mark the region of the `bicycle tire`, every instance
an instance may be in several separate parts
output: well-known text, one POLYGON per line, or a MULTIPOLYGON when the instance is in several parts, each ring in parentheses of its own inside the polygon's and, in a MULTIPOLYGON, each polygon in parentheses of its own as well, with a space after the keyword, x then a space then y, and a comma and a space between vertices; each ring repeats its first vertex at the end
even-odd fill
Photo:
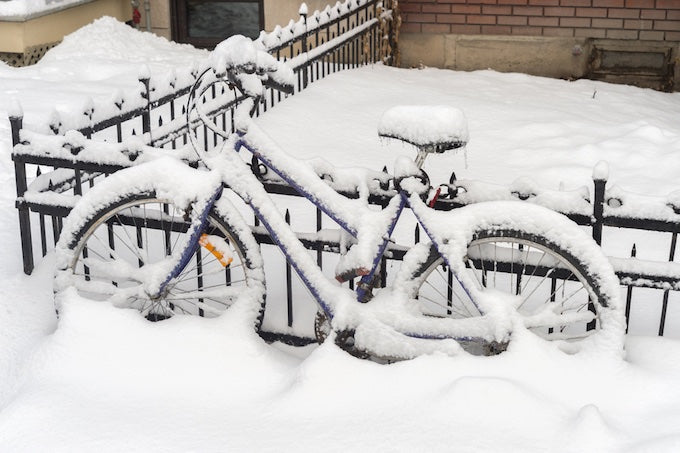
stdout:
POLYGON ((222 250, 222 261, 227 262, 224 256, 230 254, 233 261, 226 268, 215 255, 205 247, 198 247, 185 269, 169 284, 164 296, 151 300, 143 291, 143 279, 155 271, 167 276, 167 266, 159 270, 159 263, 181 245, 187 236, 188 224, 185 218, 185 210, 177 206, 172 200, 158 197, 154 191, 143 191, 135 193, 127 193, 86 214, 82 226, 60 241, 58 262, 62 263, 58 273, 58 287, 73 286, 80 295, 92 299, 112 302, 116 307, 137 309, 149 320, 157 321, 179 314, 214 318, 224 312, 243 291, 248 289, 256 306, 253 311, 255 328, 259 329, 264 312, 265 297, 264 274, 259 250, 249 229, 234 226, 234 216, 218 212, 214 206, 208 216, 208 225, 203 233, 208 234, 223 249, 226 243, 230 250, 222 250))
MULTIPOLYGON (((563 237, 572 235, 574 241, 590 240, 575 224, 559 226, 571 230, 558 241, 539 231, 527 231, 517 227, 520 221, 511 227, 481 221, 469 233, 464 256, 444 256, 431 244, 415 265, 409 285, 410 297, 417 299, 422 313, 429 316, 461 318, 481 316, 479 304, 474 301, 475 290, 487 291, 493 289, 520 298, 516 303, 517 312, 525 318, 536 315, 548 305, 558 315, 551 324, 529 326, 530 331, 547 340, 560 340, 567 344, 574 344, 599 332, 606 328, 622 338, 620 309, 618 299, 618 283, 610 267, 603 266, 601 261, 607 259, 601 255, 596 264, 589 262, 593 257, 581 257, 572 252, 563 237), (465 272, 473 276, 466 281, 475 283, 476 289, 472 291, 464 289, 446 263, 463 259, 465 272)), ((464 347, 474 353, 495 353, 505 349, 489 342, 479 349, 480 341, 463 339, 464 347)))

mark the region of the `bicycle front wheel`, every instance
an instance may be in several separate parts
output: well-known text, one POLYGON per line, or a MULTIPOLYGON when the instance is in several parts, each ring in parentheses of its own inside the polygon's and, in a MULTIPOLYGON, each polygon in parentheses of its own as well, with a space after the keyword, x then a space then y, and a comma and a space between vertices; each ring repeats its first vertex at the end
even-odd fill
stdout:
POLYGON ((170 271, 167 265, 169 257, 185 246, 188 234, 190 219, 186 208, 182 208, 169 199, 159 197, 152 191, 125 195, 112 201, 91 214, 81 228, 61 240, 67 245, 62 252, 68 256, 59 278, 70 283, 81 296, 100 301, 107 301, 118 307, 135 309, 151 320, 159 320, 179 314, 214 317, 226 311, 245 290, 252 292, 252 299, 258 305, 257 324, 261 322, 264 306, 264 286, 259 251, 253 246, 254 240, 248 229, 233 227, 228 219, 213 210, 209 213, 207 227, 203 232, 201 243, 188 264, 168 285, 162 296, 150 297, 145 290, 145 285, 150 279, 162 277, 170 271), (244 246, 245 241, 252 247, 244 246))

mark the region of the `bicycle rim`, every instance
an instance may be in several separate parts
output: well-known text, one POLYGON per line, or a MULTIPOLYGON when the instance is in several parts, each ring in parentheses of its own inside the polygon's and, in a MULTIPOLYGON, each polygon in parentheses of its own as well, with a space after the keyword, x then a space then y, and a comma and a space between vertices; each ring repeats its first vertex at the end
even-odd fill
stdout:
MULTIPOLYGON (((528 321, 529 329, 540 337, 549 340, 577 341, 591 335, 600 329, 599 310, 606 302, 598 290, 597 277, 588 273, 585 267, 567 251, 553 244, 545 238, 516 231, 478 232, 468 246, 465 258, 466 272, 470 273, 478 291, 497 291, 512 296, 518 313, 528 321)), ((443 258, 437 255, 424 265, 422 273, 417 277, 420 282, 417 295, 423 314, 440 317, 465 318, 481 315, 479 307, 463 289, 456 278, 446 265, 443 258)))
POLYGON ((72 273, 74 285, 81 296, 100 301, 109 301, 116 307, 136 309, 149 319, 158 320, 179 314, 213 317, 225 311, 248 285, 248 272, 246 259, 240 242, 217 216, 210 214, 205 232, 212 238, 212 247, 220 250, 221 259, 206 247, 198 247, 188 265, 170 282, 161 297, 149 297, 146 291, 152 281, 163 280, 171 269, 171 254, 180 252, 186 242, 189 223, 185 219, 185 211, 169 201, 145 195, 123 200, 103 210, 89 222, 74 238, 74 257, 69 268, 72 273), (223 264, 230 259, 228 266, 223 264))

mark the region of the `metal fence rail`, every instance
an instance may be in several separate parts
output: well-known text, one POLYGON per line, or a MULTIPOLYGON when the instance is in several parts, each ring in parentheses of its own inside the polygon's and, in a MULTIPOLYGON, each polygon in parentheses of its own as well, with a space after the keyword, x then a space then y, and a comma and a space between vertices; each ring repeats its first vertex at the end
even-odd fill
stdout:
MULTIPOLYGON (((200 72, 198 68, 190 68, 185 73, 161 80, 140 77, 140 91, 114 102, 118 114, 109 118, 97 118, 98 106, 88 106, 78 120, 76 130, 94 142, 105 141, 121 143, 108 161, 91 158, 80 142, 64 138, 55 152, 36 152, 31 133, 22 129, 23 118, 19 115, 10 116, 21 238, 24 272, 30 275, 34 266, 34 237, 39 239, 41 256, 45 255, 58 240, 63 220, 79 197, 106 175, 139 162, 143 143, 177 153, 187 143, 189 127, 194 129, 205 147, 219 146, 221 138, 198 123, 188 125, 186 121, 186 100, 191 86, 200 72), (135 137, 141 145, 135 145, 130 139, 135 137)), ((634 245, 630 257, 611 260, 627 296, 626 316, 630 316, 639 287, 659 291, 662 295, 657 334, 668 334, 667 325, 674 294, 680 294, 680 263, 674 263, 680 222, 680 205, 670 200, 658 199, 658 209, 636 209, 636 201, 607 187, 606 178, 600 170, 587 192, 569 194, 570 204, 553 203, 556 197, 543 198, 542 190, 528 191, 509 188, 496 189, 495 199, 518 199, 545 205, 566 215, 579 224, 591 228, 594 239, 600 244, 609 237, 613 228, 656 232, 671 235, 667 262, 643 263, 637 259, 634 245)), ((298 76, 296 92, 314 81, 336 71, 392 58, 395 49, 392 1, 348 0, 344 4, 315 13, 260 37, 261 42, 278 58, 291 61, 298 76)), ((225 130, 232 130, 233 111, 239 100, 231 92, 216 88, 207 92, 201 101, 208 104, 211 118, 225 130)), ((477 201, 475 185, 452 177, 450 184, 441 187, 442 191, 433 207, 439 210, 450 210, 477 201)), ((285 296, 286 326, 275 333, 262 334, 299 344, 312 340, 296 333, 293 305, 293 278, 287 266, 285 296)), ((318 264, 327 269, 332 267, 325 256, 341 251, 341 242, 320 234, 304 233, 301 237, 306 247, 316 254, 318 264)), ((384 206, 392 193, 388 175, 376 172, 377 183, 369 197, 369 203, 384 206)), ((274 180, 262 179, 268 192, 292 200, 298 195, 293 188, 274 180)), ((280 92, 268 92, 260 109, 265 111, 284 99, 280 92)), ((264 246, 272 243, 271 238, 253 222, 256 239, 264 246)), ((54 118, 49 126, 56 138, 66 132, 59 118, 54 118)), ((315 214, 315 231, 322 231, 325 219, 318 209, 315 214)), ((403 255, 404 249, 392 249, 388 261, 398 261, 403 255)), ((420 241, 420 231, 412 228, 412 244, 420 241)), ((345 192, 348 197, 359 197, 357 192, 345 192)))
MULTIPOLYGON (((393 31, 391 0, 347 0, 310 15, 302 14, 299 20, 269 33, 262 32, 259 41, 276 57, 291 64, 298 78, 296 92, 305 88, 308 84, 337 71, 377 62, 390 62, 393 31)), ((186 108, 188 95, 201 70, 198 66, 156 80, 144 74, 140 77, 140 91, 120 96, 109 105, 100 106, 90 103, 65 127, 57 115, 52 117, 49 128, 56 135, 63 135, 70 127, 89 139, 122 143, 135 138, 142 144, 169 149, 180 148, 188 143, 188 129, 192 127, 206 149, 220 145, 222 138, 197 122, 187 125, 186 108), (109 112, 113 108, 117 115, 99 118, 99 112, 109 112)), ((73 144, 70 148, 72 155, 65 158, 44 155, 13 153, 24 270, 29 275, 34 268, 33 229, 37 218, 42 255, 56 242, 63 218, 72 206, 73 196, 81 195, 99 179, 122 168, 125 164, 105 165, 78 157, 79 145, 73 144), (46 194, 60 194, 56 198, 46 194), (52 230, 51 239, 46 232, 52 230)), ((209 117, 224 129, 233 131, 233 113, 240 99, 231 92, 214 86, 200 100, 210 106, 209 117)), ((13 147, 26 142, 22 136, 23 118, 20 113, 9 116, 13 147)), ((270 89, 256 113, 268 110, 286 97, 279 92, 270 89)), ((133 152, 129 154, 131 164, 138 154, 133 152)))

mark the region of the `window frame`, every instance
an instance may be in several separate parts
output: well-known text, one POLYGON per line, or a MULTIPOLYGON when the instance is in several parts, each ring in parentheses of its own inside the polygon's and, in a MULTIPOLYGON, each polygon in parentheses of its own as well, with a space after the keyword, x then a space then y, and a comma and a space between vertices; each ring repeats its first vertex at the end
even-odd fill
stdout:
MULTIPOLYGON (((172 28, 171 33, 172 39, 177 42, 190 44, 195 47, 212 49, 220 42, 229 36, 210 38, 201 38, 189 36, 188 29, 188 17, 187 4, 188 0, 171 0, 171 6, 172 28)), ((221 3, 254 3, 258 4, 259 14, 259 29, 264 30, 264 0, 197 0, 206 3, 210 2, 221 3)))

